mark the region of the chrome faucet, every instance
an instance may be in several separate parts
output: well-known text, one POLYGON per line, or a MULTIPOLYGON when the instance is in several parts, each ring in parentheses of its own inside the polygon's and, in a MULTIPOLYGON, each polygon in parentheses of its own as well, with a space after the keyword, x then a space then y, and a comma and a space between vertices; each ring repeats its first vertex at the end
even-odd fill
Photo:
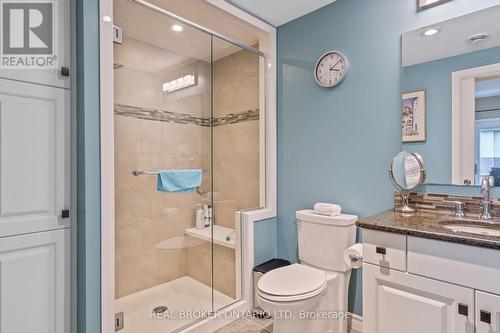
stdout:
POLYGON ((492 220, 491 212, 490 191, 490 187, 496 186, 495 185, 495 181, 493 176, 482 176, 481 180, 480 191, 481 195, 483 195, 482 206, 482 212, 480 216, 480 219, 485 220, 492 220))
POLYGON ((455 210, 454 217, 460 219, 462 219, 466 217, 464 210, 464 206, 465 206, 464 202, 458 201, 450 201, 444 200, 443 203, 456 205, 455 206, 455 210))

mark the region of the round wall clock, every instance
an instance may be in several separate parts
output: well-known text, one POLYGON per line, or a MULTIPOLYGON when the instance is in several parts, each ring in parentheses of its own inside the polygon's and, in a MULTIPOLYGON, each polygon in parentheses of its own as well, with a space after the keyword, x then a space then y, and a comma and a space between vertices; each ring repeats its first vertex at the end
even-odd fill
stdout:
POLYGON ((328 88, 332 88, 336 86, 341 82, 342 82, 349 70, 349 62, 347 56, 343 53, 339 51, 329 51, 321 56, 316 63, 314 75, 316 81, 320 86, 328 88))

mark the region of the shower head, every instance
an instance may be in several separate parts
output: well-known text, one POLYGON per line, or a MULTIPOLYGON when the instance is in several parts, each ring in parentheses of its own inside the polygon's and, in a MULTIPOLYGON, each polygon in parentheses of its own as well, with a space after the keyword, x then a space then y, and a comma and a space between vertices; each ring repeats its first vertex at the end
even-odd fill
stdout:
POLYGON ((119 69, 124 67, 126 65, 119 63, 114 63, 113 66, 114 69, 119 69))

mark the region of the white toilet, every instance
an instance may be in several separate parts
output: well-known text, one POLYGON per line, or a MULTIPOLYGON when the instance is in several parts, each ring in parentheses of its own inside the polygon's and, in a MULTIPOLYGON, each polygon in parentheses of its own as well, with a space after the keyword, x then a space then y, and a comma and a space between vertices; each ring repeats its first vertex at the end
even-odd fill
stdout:
POLYGON ((355 243, 356 228, 355 224, 357 217, 353 215, 342 214, 337 216, 330 216, 318 215, 312 210, 304 210, 296 212, 298 228, 298 248, 300 264, 295 264, 273 270, 263 275, 258 283, 257 299, 263 309, 270 312, 274 317, 273 332, 278 333, 327 333, 347 333, 347 320, 344 315, 347 311, 347 298, 351 269, 343 260, 343 251, 355 243))

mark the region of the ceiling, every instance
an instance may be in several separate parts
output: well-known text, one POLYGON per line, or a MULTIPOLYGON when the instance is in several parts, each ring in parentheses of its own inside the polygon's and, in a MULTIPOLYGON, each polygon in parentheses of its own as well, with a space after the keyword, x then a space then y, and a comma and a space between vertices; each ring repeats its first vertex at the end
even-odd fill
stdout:
POLYGON ((419 29, 407 33, 403 35, 403 66, 408 66, 481 50, 498 46, 500 46, 500 27, 499 23, 500 11, 500 5, 487 9, 419 29), (489 33, 490 37, 486 40, 479 42, 471 42, 467 39, 472 36, 481 33, 489 33), (422 33, 432 27, 442 30, 436 35, 428 37, 422 36, 422 33))
POLYGON ((265 21, 274 26, 279 26, 318 9, 335 1, 336 0, 224 0, 265 21))

